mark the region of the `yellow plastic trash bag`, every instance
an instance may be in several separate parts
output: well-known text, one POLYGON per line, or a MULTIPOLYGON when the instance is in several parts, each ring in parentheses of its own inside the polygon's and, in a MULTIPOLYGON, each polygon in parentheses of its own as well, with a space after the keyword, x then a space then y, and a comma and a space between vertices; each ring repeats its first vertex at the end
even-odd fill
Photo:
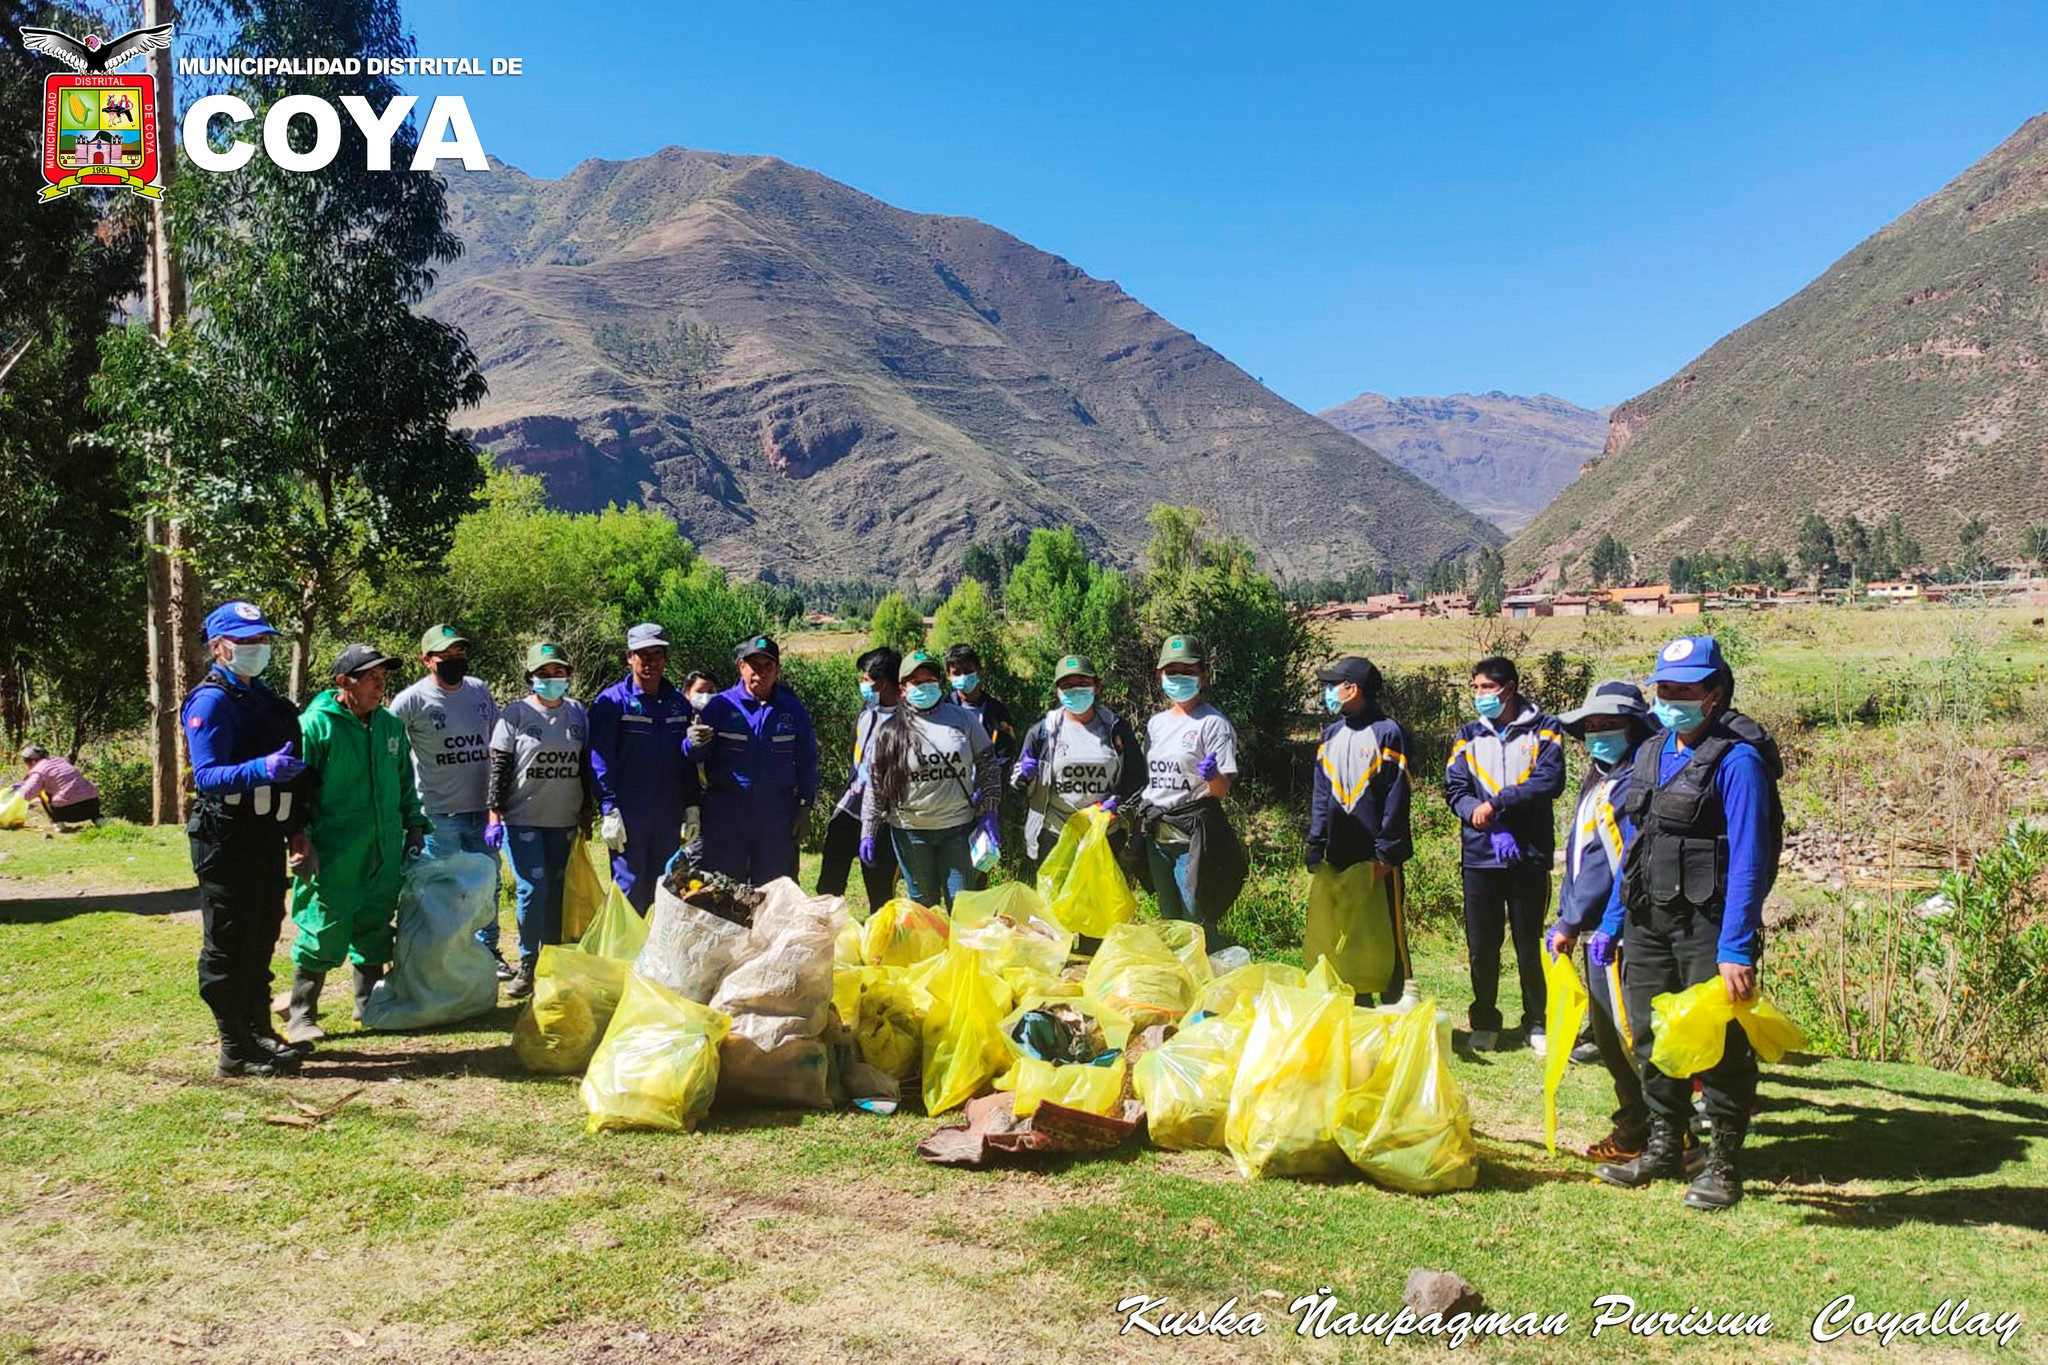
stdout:
POLYGON ((647 922, 626 899, 623 893, 614 886, 609 889, 602 908, 577 945, 582 951, 624 962, 631 963, 639 954, 646 941, 648 930, 647 922))
POLYGON ((1107 1065, 1069 1063, 1056 1064, 1029 1057, 1018 1058, 1010 1070, 997 1080, 995 1088, 1014 1092, 1013 1109, 1018 1118, 1030 1116, 1044 1101, 1099 1116, 1111 1116, 1120 1110, 1127 1067, 1121 1055, 1107 1065))
POLYGON ((1138 903, 1114 855, 1109 838, 1116 816, 1094 805, 1068 816, 1057 842, 1040 867, 1036 886, 1058 923, 1073 933, 1101 939, 1111 928, 1132 918, 1138 903))
POLYGON ((1251 1012, 1249 1005, 1241 1016, 1214 1015, 1174 1034, 1161 1045, 1143 1053, 1131 1069, 1134 1092, 1144 1106, 1150 1139, 1157 1146, 1172 1150, 1223 1149, 1233 1081, 1242 1055, 1251 1012))
POLYGON ((1348 1086, 1348 1026, 1353 1005, 1349 997, 1277 986, 1269 988, 1258 998, 1232 1085, 1225 1127, 1225 1143, 1241 1174, 1248 1178, 1332 1173, 1345 1168, 1345 1153, 1335 1140, 1336 1109, 1348 1086))
POLYGON ((1270 985, 1302 988, 1307 979, 1301 969, 1285 963, 1253 962, 1213 979, 1198 992, 1193 1009, 1205 1015, 1224 1015, 1251 1004, 1270 985))
POLYGON ((0 829, 19 829, 25 826, 28 814, 28 800, 17 791, 10 790, 0 796, 0 829))
POLYGON ((1393 873, 1370 860, 1336 872, 1327 861, 1318 864, 1311 875, 1303 933, 1303 961, 1312 962, 1325 957, 1351 994, 1386 992, 1393 976, 1396 957, 1392 915, 1390 907, 1393 873))
POLYGON ((924 1022, 932 1006, 932 996, 907 981, 901 969, 870 968, 861 993, 854 1027, 856 1048, 860 1061, 902 1082, 919 1075, 922 1057, 924 1022))
POLYGON ((1008 882, 984 892, 964 892, 957 896, 951 917, 953 941, 979 952, 987 969, 1006 976, 1018 971, 1055 978, 1065 967, 1074 936, 1058 923, 1036 891, 1022 882, 1008 882))
POLYGON ((949 921, 943 911, 928 908, 908 899, 898 898, 889 901, 871 915, 863 927, 863 962, 871 966, 907 967, 944 953, 950 937, 949 921))
POLYGON ((1369 1084, 1385 1054, 1403 1014, 1384 1008, 1369 1008, 1354 1005, 1351 1016, 1347 1075, 1349 1088, 1356 1089, 1369 1084))
POLYGON ((1306 976, 1304 988, 1323 994, 1343 995, 1349 998, 1355 998, 1355 994, 1327 958, 1318 958, 1306 976))
POLYGON ((584 1071, 603 1037, 621 999, 629 970, 627 964, 567 946, 545 945, 540 949, 530 1005, 520 1015, 512 1033, 512 1046, 521 1063, 530 1071, 559 1075, 584 1071))
POLYGON ((584 1077, 580 1093, 588 1113, 587 1128, 593 1133, 610 1129, 645 1129, 685 1131, 695 1128, 710 1110, 717 1091, 720 1046, 731 1024, 725 1015, 670 991, 636 973, 629 973, 621 1001, 584 1077))
POLYGON ((835 939, 834 952, 834 969, 850 968, 857 969, 864 966, 862 924, 849 918, 835 939))
POLYGON ((1192 1005, 1196 991, 1193 978, 1153 925, 1131 922, 1109 927, 1084 979, 1084 999, 1127 1018, 1135 1028, 1178 1021, 1192 1005))
POLYGON ((1187 969, 1197 988, 1204 986, 1215 978, 1209 962, 1205 930, 1200 924, 1190 921, 1163 919, 1155 922, 1152 926, 1171 950, 1187 969))
POLYGON ((1658 995, 1652 999, 1653 1037, 1651 1064, 1672 1078, 1687 1078, 1718 1065, 1725 1050, 1727 1024, 1740 1023, 1760 1058, 1769 1063, 1779 1060, 1786 1051, 1804 1048, 1808 1041, 1796 1025, 1759 995, 1739 1005, 1729 999, 1724 980, 1717 974, 1679 993, 1658 995))
POLYGON ((970 949, 950 947, 925 988, 932 1002, 924 1017, 921 1031, 923 1051, 923 1097, 927 1114, 934 1117, 964 1103, 1010 1064, 1013 1054, 1000 1029, 1008 1005, 1006 990, 983 969, 979 956, 970 949))
POLYGON ((1547 996, 1546 1017, 1546 1050, 1544 1083, 1546 1148, 1552 1156, 1556 1154, 1557 1092, 1570 1063, 1570 1054, 1587 1013, 1590 999, 1570 954, 1552 954, 1546 946, 1542 951, 1547 996))
POLYGON ((1344 1154, 1377 1184, 1412 1193, 1432 1193, 1473 1187, 1477 1177, 1477 1155, 1470 1128, 1469 1107, 1445 1060, 1434 1000, 1424 1000, 1399 1016, 1392 1039, 1371 1082, 1342 1096, 1335 1120, 1335 1136, 1344 1154))
POLYGON ((590 844, 579 831, 572 836, 563 889, 561 938, 566 943, 573 943, 582 938, 602 910, 607 900, 607 879, 600 876, 591 855, 590 844))

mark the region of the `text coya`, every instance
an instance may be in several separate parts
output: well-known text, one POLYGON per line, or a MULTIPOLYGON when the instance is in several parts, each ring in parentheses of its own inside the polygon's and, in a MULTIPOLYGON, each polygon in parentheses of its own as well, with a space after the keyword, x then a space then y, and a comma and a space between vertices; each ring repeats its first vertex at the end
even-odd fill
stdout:
MULTIPOLYGON (((342 113, 324 97, 302 94, 285 96, 270 106, 263 120, 261 140, 265 155, 278 166, 292 172, 319 171, 332 162, 342 146, 342 113), (293 119, 303 117, 312 120, 314 145, 303 151, 293 149, 287 134, 293 119)), ((194 101, 181 124, 185 152, 199 169, 220 173, 238 171, 254 157, 255 145, 237 135, 223 148, 214 147, 209 132, 216 117, 240 126, 256 116, 247 102, 232 94, 212 94, 194 101)), ((487 171, 490 165, 462 96, 436 96, 408 169, 431 172, 441 160, 459 161, 466 170, 487 171)), ((391 141, 417 102, 417 96, 400 95, 378 113, 362 95, 343 95, 338 102, 365 137, 365 170, 392 170, 391 141)))

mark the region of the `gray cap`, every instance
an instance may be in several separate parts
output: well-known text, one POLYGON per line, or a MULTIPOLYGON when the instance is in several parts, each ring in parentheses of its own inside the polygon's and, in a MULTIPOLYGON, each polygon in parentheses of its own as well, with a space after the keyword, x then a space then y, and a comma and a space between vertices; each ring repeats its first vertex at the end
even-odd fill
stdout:
POLYGON ((627 637, 627 648, 629 653, 643 649, 657 647, 665 649, 670 648, 670 642, 663 627, 656 623, 648 622, 635 625, 629 629, 627 637))
POLYGON ((1633 683, 1621 680, 1599 682, 1589 691, 1583 706, 1560 714, 1555 718, 1570 732, 1578 735, 1589 717, 1601 715, 1647 720, 1650 709, 1640 689, 1633 683))

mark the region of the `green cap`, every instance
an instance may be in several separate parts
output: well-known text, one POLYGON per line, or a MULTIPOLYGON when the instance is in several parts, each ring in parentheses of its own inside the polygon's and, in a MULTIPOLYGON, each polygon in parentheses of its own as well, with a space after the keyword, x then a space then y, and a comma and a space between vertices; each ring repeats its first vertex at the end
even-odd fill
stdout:
POLYGON ((423 633, 420 642, 420 652, 423 656, 444 652, 456 644, 469 645, 470 641, 447 623, 433 625, 423 633))
POLYGON ((567 667, 573 667, 563 648, 553 641, 542 641, 532 644, 525 652, 523 667, 529 675, 545 665, 558 664, 567 667))
POLYGON ((1205 662, 1201 645, 1194 637, 1186 635, 1175 635, 1167 638, 1161 648, 1156 666, 1163 667, 1173 662, 1200 666, 1205 662))
POLYGON ((1100 677, 1091 661, 1086 656, 1068 655, 1060 660, 1055 671, 1055 683, 1071 676, 1082 676, 1092 679, 1100 677))
POLYGON ((904 657, 898 670, 898 682, 907 682, 911 675, 920 667, 929 667, 943 674, 943 668, 939 660, 929 652, 922 650, 917 650, 904 657))

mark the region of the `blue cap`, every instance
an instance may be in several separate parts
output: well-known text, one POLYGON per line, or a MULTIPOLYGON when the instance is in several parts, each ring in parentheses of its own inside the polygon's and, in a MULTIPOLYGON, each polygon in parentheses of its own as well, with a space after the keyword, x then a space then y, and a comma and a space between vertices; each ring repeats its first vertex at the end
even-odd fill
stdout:
POLYGON ((1726 667, 1716 640, 1710 636, 1693 636, 1674 639, 1660 651, 1655 668, 1649 679, 1650 683, 1667 682, 1685 684, 1705 681, 1725 671, 1726 667))
POLYGON ((225 638, 232 640, 242 640, 265 634, 277 634, 275 630, 264 618, 259 608, 247 601, 231 601, 220 606, 207 616, 204 629, 207 639, 225 638))

